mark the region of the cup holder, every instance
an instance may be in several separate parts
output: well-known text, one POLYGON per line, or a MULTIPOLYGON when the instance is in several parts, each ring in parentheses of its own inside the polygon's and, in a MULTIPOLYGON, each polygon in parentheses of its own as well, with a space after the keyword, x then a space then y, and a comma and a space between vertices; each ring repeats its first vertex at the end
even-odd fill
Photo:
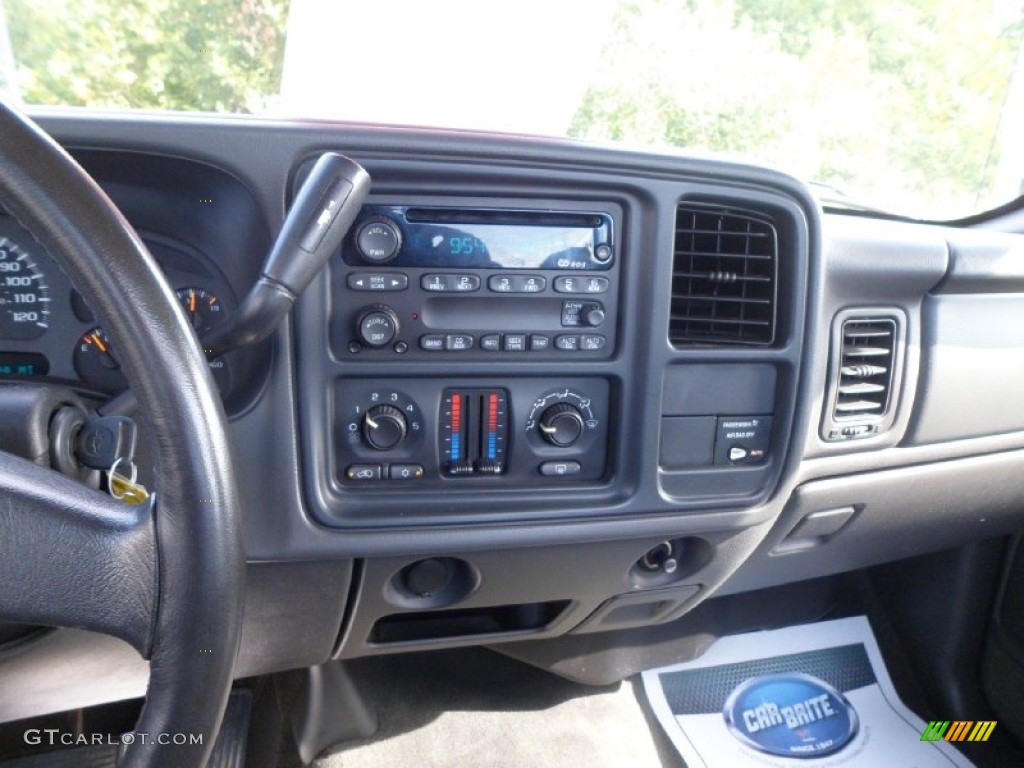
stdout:
POLYGON ((705 540, 697 537, 682 537, 660 541, 642 553, 629 570, 628 576, 632 587, 641 589, 666 586, 682 581, 702 569, 711 559, 713 552, 713 546, 705 540))
POLYGON ((476 590, 480 583, 480 574, 470 563, 462 559, 447 557, 434 557, 418 560, 407 565, 393 575, 386 585, 384 591, 387 601, 399 607, 421 610, 447 607, 462 601, 476 590))

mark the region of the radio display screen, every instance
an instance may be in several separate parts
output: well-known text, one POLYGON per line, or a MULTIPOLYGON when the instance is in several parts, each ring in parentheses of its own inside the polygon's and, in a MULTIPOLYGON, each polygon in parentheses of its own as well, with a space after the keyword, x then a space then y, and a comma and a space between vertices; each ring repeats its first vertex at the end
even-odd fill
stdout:
POLYGON ((419 257, 417 261, 423 265, 423 259, 437 258, 439 265, 484 268, 523 269, 586 269, 592 260, 595 244, 594 229, 539 226, 481 224, 461 224, 427 227, 420 225, 410 246, 419 257))
MULTIPOLYGON (((396 256, 387 262, 387 266, 402 267, 539 270, 608 270, 612 259, 611 240, 612 218, 606 214, 541 211, 425 208, 408 208, 400 206, 363 206, 363 220, 377 219, 398 228, 401 233, 401 246, 396 256)), ((361 264, 356 249, 348 248, 344 254, 347 262, 354 265, 361 264)))

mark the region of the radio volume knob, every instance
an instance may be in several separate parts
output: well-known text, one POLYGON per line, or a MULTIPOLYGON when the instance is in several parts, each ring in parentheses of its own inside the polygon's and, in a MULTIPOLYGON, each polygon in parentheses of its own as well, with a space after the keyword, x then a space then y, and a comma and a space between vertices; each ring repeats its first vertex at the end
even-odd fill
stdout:
POLYGON ((376 264, 381 264, 389 261, 396 257, 402 245, 402 236, 400 228, 393 220, 386 218, 376 218, 365 222, 358 227, 354 239, 356 248, 363 260, 376 264))
POLYGON ((365 309, 359 318, 357 325, 357 333, 360 340, 368 346, 377 348, 385 346, 390 343, 397 335, 399 327, 398 317, 393 310, 385 305, 375 305, 365 309))
POLYGON ((540 431, 546 441, 557 447, 570 447, 582 436, 585 424, 582 414, 574 405, 562 402, 547 408, 541 416, 539 422, 540 431))
POLYGON ((363 435, 367 443, 374 449, 380 451, 386 451, 396 447, 405 437, 407 433, 407 424, 404 414, 397 408, 390 405, 380 405, 372 408, 365 414, 362 427, 363 435))

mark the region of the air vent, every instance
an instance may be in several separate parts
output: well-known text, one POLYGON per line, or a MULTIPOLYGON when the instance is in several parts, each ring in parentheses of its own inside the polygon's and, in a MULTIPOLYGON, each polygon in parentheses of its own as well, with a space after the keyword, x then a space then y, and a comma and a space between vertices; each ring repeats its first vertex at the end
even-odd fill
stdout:
POLYGON ((833 342, 833 393, 830 426, 825 437, 830 440, 850 439, 878 434, 888 428, 892 421, 892 395, 895 387, 901 327, 896 318, 852 314, 847 316, 836 325, 837 337, 833 342))
POLYGON ((684 204, 677 209, 669 339, 676 346, 701 343, 767 345, 773 343, 775 332, 777 239, 775 226, 769 218, 750 212, 711 206, 684 204))

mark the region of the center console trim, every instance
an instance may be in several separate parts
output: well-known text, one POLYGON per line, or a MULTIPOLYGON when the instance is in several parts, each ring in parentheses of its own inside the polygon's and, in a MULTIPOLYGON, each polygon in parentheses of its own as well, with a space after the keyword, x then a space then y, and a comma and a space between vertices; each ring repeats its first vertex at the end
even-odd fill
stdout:
POLYGON ((528 365, 513 357, 492 355, 485 361, 453 353, 424 359, 387 355, 354 363, 328 352, 328 312, 333 292, 332 281, 322 275, 298 302, 295 328, 300 439, 306 505, 317 524, 367 533, 384 530, 535 524, 539 522, 595 522, 642 516, 754 509, 771 496, 791 455, 787 452, 792 431, 806 298, 809 246, 808 215, 797 199, 770 185, 732 188, 717 183, 596 176, 584 185, 577 170, 503 168, 500 176, 471 164, 422 162, 423 174, 394 176, 367 160, 376 188, 368 203, 406 201, 418 203, 583 211, 616 210, 616 266, 621 273, 615 328, 618 341, 606 357, 573 356, 570 369, 562 359, 536 359, 528 365), (416 491, 408 486, 383 489, 339 487, 329 450, 335 416, 328 393, 337 377, 387 379, 400 389, 405 379, 438 378, 439 371, 455 386, 490 385, 538 377, 598 378, 607 382, 612 395, 607 471, 600 479, 570 483, 537 482, 515 488, 471 487, 442 494, 416 491), (681 199, 734 205, 755 203, 779 216, 788 231, 780 285, 787 293, 780 307, 778 340, 772 348, 671 348, 667 339, 668 294, 665 281, 652 276, 671 273, 673 231, 668 216, 681 199), (659 422, 662 372, 666 366, 691 363, 767 363, 777 367, 780 385, 771 457, 750 482, 750 467, 714 467, 699 471, 669 472, 657 469, 659 430, 634 427, 659 422), (722 478, 745 476, 742 493, 732 483, 722 496, 707 492, 722 478), (658 380, 636 375, 639 370, 657 372, 658 380))

